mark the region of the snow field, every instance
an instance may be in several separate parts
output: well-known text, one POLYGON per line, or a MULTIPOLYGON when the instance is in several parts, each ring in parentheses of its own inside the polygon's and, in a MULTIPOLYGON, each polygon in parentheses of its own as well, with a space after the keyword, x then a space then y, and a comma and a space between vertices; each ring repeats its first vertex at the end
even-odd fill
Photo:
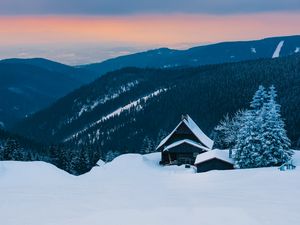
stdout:
MULTIPOLYGON (((90 173, 77 177, 68 174, 47 163, 39 162, 0 162, 0 210, 1 224, 10 225, 77 225, 82 224, 105 225, 139 225, 198 224, 213 225, 219 224, 226 225, 266 225, 299 224, 300 169, 282 172, 275 168, 250 169, 226 171, 213 171, 197 174, 193 170, 175 166, 162 167, 158 165, 160 154, 156 153, 147 155, 128 154, 118 157, 110 163, 94 168, 90 173)), ((294 159, 295 163, 300 167, 300 153, 296 152, 294 159)))
POLYGON ((283 47, 284 41, 280 41, 275 50, 272 56, 272 58, 278 58, 280 54, 281 48, 283 47))

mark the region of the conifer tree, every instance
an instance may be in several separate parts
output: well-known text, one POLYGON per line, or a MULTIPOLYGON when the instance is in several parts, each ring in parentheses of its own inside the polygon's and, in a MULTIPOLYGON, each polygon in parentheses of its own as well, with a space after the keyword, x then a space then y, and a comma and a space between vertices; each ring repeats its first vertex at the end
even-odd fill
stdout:
POLYGON ((251 109, 242 114, 239 118, 237 125, 239 127, 237 132, 235 145, 234 147, 233 156, 235 160, 235 166, 238 168, 253 168, 260 167, 263 155, 263 142, 264 142, 262 134, 262 123, 263 125, 262 111, 264 104, 266 104, 268 97, 264 87, 261 84, 258 89, 254 95, 250 104, 251 109))
POLYGON ((256 168, 261 159, 262 140, 261 135, 259 128, 260 118, 256 116, 257 115, 250 110, 244 112, 242 119, 243 123, 237 135, 237 140, 233 150, 233 157, 235 161, 235 166, 238 168, 256 168))
POLYGON ((146 154, 150 153, 155 151, 155 145, 153 140, 148 136, 146 136, 143 140, 142 146, 141 149, 141 153, 146 154))
POLYGON ((268 95, 266 91, 264 86, 260 85, 258 89, 254 95, 250 104, 251 109, 258 113, 259 113, 263 106, 267 101, 268 99, 268 95))
POLYGON ((262 117, 263 121, 262 128, 263 150, 261 164, 260 166, 273 166, 282 164, 290 160, 293 153, 290 149, 290 141, 287 135, 284 122, 281 117, 280 110, 280 105, 276 103, 277 94, 274 86, 271 86, 268 93, 269 94, 269 98, 268 102, 264 104, 262 111, 262 117))
POLYGON ((70 161, 68 167, 70 173, 75 175, 79 174, 78 171, 78 169, 80 162, 79 156, 80 154, 78 150, 73 150, 70 154, 70 161))
POLYGON ((166 131, 162 129, 160 129, 157 136, 154 148, 156 151, 156 148, 164 138, 168 135, 166 131))
POLYGON ((4 160, 4 150, 3 146, 0 145, 0 161, 3 160, 4 160))
POLYGON ((13 158, 14 156, 14 152, 17 153, 15 152, 19 151, 20 146, 18 142, 16 140, 12 139, 8 139, 6 142, 6 143, 3 150, 3 156, 4 160, 19 160, 15 158, 13 158))
POLYGON ((112 150, 108 151, 105 158, 105 162, 109 162, 113 160, 115 158, 120 155, 120 152, 116 151, 110 151, 112 150))
POLYGON ((287 135, 280 112, 280 105, 276 103, 277 94, 274 86, 271 86, 267 95, 267 98, 262 98, 257 96, 262 96, 263 90, 261 87, 256 93, 251 104, 252 110, 247 111, 245 115, 237 136, 237 140, 234 151, 235 166, 239 168, 250 168, 274 166, 282 164, 290 160, 293 153, 290 149, 290 141, 287 135), (263 103, 262 108, 258 107, 263 103))

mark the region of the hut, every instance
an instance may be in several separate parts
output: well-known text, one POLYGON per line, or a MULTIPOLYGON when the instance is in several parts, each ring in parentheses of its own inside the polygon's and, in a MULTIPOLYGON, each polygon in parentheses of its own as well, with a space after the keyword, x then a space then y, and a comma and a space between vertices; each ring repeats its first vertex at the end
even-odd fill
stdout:
POLYGON ((189 115, 184 115, 179 123, 171 133, 160 142, 156 149, 161 152, 161 159, 160 164, 165 165, 177 165, 188 164, 193 165, 195 161, 197 155, 211 150, 214 142, 207 136, 204 133, 191 118, 189 115))
POLYGON ((229 157, 229 151, 227 150, 220 150, 216 149, 214 150, 208 151, 204 153, 197 155, 195 162, 195 164, 198 173, 213 170, 225 170, 234 169, 234 163, 233 159, 229 157))

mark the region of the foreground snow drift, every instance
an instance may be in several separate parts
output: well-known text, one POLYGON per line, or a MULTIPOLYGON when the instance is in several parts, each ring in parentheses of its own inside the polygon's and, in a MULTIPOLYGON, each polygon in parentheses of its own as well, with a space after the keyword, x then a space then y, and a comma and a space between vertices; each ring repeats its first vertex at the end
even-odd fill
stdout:
MULTIPOLYGON (((40 162, 0 162, 0 210, 1 224, 10 225, 42 225, 75 225, 82 224, 105 225, 157 225, 180 224, 229 225, 300 224, 299 210, 300 186, 300 169, 282 172, 275 168, 252 169, 227 171, 215 171, 199 174, 195 174, 193 169, 186 169, 182 167, 162 167, 158 166, 159 156, 158 153, 143 156, 132 154, 120 156, 113 161, 100 167, 96 167, 88 174, 78 177, 72 176, 51 165, 40 162)), ((296 164, 300 166, 300 154, 296 153, 295 158, 296 164)))

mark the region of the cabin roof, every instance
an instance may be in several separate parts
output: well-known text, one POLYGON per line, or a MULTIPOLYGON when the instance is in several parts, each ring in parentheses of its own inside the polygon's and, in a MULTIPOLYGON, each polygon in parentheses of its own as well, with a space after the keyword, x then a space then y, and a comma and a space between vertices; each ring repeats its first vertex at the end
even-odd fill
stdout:
POLYGON ((214 150, 208 151, 197 155, 195 162, 195 165, 198 164, 205 162, 212 159, 218 159, 227 162, 231 164, 234 164, 234 160, 233 159, 229 157, 229 150, 222 150, 216 149, 214 150))
POLYGON ((102 160, 100 158, 96 164, 98 166, 102 166, 106 163, 102 160))
POLYGON ((211 150, 210 149, 205 147, 194 141, 187 139, 182 139, 184 140, 177 141, 165 147, 163 151, 168 151, 168 150, 184 143, 188 144, 201 149, 207 151, 211 150))
POLYGON ((207 136, 204 133, 191 118, 191 117, 187 115, 176 127, 170 134, 161 141, 157 148, 158 149, 165 144, 168 140, 178 128, 182 123, 185 123, 186 125, 197 138, 200 142, 204 144, 208 149, 212 149, 213 145, 214 142, 207 136))

